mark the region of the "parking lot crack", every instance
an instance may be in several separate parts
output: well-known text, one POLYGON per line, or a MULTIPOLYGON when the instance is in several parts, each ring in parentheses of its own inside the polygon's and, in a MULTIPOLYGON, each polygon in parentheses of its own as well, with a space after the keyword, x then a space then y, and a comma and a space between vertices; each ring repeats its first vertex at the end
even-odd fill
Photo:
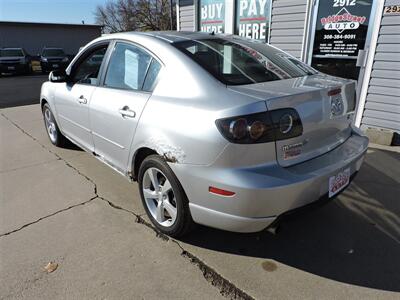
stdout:
POLYGON ((250 300, 255 299, 239 288, 231 282, 225 278, 212 268, 205 263, 195 255, 190 252, 183 247, 180 242, 158 231, 151 223, 144 219, 141 215, 137 214, 132 211, 117 205, 111 201, 99 196, 98 199, 102 200, 109 204, 112 208, 124 211, 131 214, 135 217, 135 222, 143 225, 147 227, 153 231, 157 237, 164 241, 169 241, 177 245, 181 252, 182 257, 188 260, 202 272, 203 276, 206 280, 210 284, 218 289, 221 295, 227 298, 232 299, 237 299, 250 300))
POLYGON ((0 233, 0 238, 4 237, 22 230, 29 226, 30 226, 39 222, 43 220, 54 216, 74 208, 85 205, 89 203, 98 198, 98 196, 95 196, 86 201, 76 204, 70 206, 57 211, 43 217, 41 217, 37 219, 36 220, 23 225, 20 227, 11 231, 1 234, 0 233))
POLYGON ((40 145, 43 149, 47 151, 56 157, 56 159, 64 162, 66 166, 72 169, 77 173, 88 181, 93 185, 94 193, 95 197, 98 197, 97 190, 97 186, 95 182, 90 178, 86 175, 84 174, 78 169, 73 166, 67 161, 66 160, 43 144, 36 138, 26 131, 20 126, 8 117, 3 113, 1 113, 1 115, 24 134, 40 145))

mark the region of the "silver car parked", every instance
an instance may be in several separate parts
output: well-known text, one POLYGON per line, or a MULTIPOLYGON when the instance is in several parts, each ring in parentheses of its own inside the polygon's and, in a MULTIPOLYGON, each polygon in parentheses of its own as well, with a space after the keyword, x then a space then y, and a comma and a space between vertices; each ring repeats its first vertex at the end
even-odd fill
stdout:
POLYGON ((96 39, 82 49, 65 71, 54 71, 49 76, 50 81, 43 84, 41 92, 41 104, 48 136, 54 145, 62 146, 67 138, 131 180, 138 181, 143 204, 150 219, 159 230, 172 236, 180 236, 188 232, 194 223, 237 232, 257 232, 269 226, 282 214, 322 198, 332 197, 345 188, 360 168, 369 140, 351 125, 355 107, 355 82, 322 74, 288 54, 272 46, 235 37, 202 33, 174 32, 112 34, 96 39))

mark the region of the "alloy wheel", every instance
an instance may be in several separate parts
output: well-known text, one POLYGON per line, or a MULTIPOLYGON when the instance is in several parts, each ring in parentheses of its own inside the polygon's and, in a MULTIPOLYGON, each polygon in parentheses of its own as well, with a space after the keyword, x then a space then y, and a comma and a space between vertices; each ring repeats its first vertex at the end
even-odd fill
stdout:
POLYGON ((49 137, 52 142, 52 143, 56 143, 57 139, 57 130, 54 118, 49 108, 46 107, 44 111, 44 118, 46 127, 49 137))
POLYGON ((170 227, 175 223, 177 216, 177 208, 174 191, 168 178, 164 175, 162 171, 153 167, 146 170, 143 177, 143 182, 142 189, 146 204, 148 209, 152 216, 157 222, 159 224, 165 227, 170 227))

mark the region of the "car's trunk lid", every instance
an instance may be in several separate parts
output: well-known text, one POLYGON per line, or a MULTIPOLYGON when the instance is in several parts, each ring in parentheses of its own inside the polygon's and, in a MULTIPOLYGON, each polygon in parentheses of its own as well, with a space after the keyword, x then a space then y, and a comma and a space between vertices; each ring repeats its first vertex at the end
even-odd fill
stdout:
POLYGON ((274 110, 284 108, 295 108, 301 119, 304 133, 300 136, 288 139, 276 141, 276 150, 277 160, 279 164, 285 167, 293 165, 313 158, 328 152, 342 143, 350 136, 351 130, 350 125, 352 121, 351 115, 355 107, 355 85, 354 81, 336 78, 329 76, 317 74, 315 75, 298 78, 262 83, 229 87, 231 89, 241 93, 251 95, 266 99, 267 110, 274 110))

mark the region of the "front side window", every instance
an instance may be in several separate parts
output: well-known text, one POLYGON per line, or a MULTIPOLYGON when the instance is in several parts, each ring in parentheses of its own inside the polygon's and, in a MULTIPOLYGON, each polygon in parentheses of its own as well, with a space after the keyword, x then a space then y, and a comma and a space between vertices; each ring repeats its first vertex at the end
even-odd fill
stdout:
POLYGON ((108 45, 105 45, 99 48, 98 48, 92 52, 87 56, 84 59, 78 66, 75 70, 73 77, 73 82, 82 84, 97 85, 99 77, 100 69, 103 60, 107 49, 108 45))
POLYGON ((264 41, 264 42, 268 41, 268 35, 269 29, 272 0, 236 0, 236 19, 235 34, 244 37, 251 39, 264 41))
POLYGON ((132 45, 124 43, 117 43, 112 53, 104 83, 105 86, 115 88, 133 90, 141 90, 146 76, 147 71, 151 62, 152 58, 148 53, 141 49, 132 45))
POLYGON ((20 49, 3 49, 1 50, 0 51, 0 57, 24 57, 24 54, 22 50, 20 49))
POLYGON ((286 79, 314 74, 316 73, 312 68, 279 50, 266 44, 240 39, 231 39, 213 38, 211 39, 205 39, 175 42, 173 45, 191 58, 215 77, 223 83, 229 85, 238 85, 286 79))

